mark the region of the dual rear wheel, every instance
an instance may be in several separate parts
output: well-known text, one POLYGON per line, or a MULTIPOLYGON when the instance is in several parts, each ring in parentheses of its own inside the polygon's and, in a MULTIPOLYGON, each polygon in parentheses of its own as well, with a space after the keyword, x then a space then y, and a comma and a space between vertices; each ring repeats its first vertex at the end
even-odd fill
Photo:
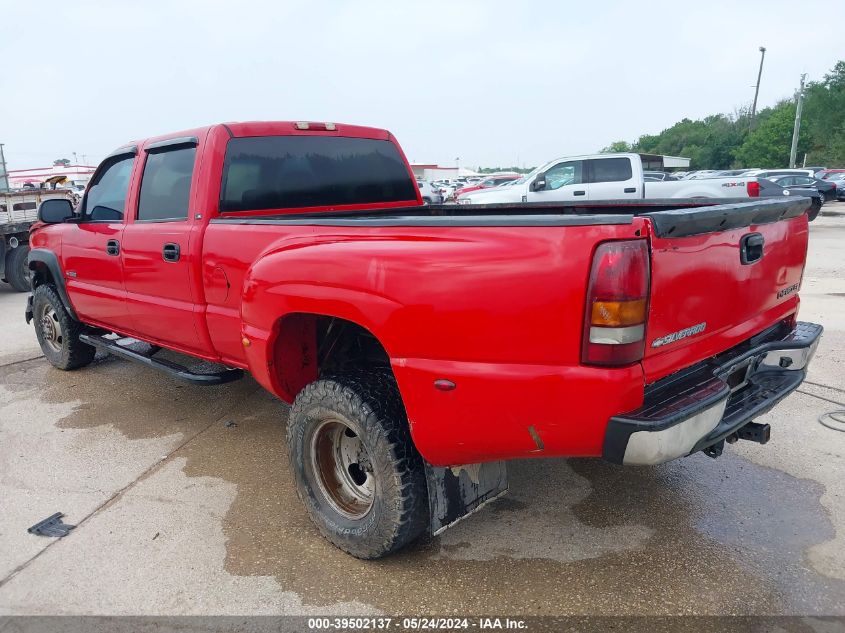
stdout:
POLYGON ((348 372, 320 379, 309 385, 297 396, 291 411, 287 434, 288 454, 298 494, 315 525, 330 542, 353 556, 366 559, 381 557, 396 551, 420 536, 427 529, 429 513, 424 464, 412 442, 398 389, 390 371, 375 369, 348 372))

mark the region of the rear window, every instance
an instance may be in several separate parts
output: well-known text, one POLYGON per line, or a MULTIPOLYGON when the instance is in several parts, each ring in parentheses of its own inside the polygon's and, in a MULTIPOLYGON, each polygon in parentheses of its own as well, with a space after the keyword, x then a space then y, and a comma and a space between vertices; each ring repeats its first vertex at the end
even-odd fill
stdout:
POLYGON ((389 141, 359 138, 303 136, 273 136, 265 137, 234 138, 229 141, 226 152, 221 190, 220 211, 237 211, 417 201, 417 193, 406 167, 395 145, 389 141))
POLYGON ((591 167, 592 176, 590 182, 597 183, 626 181, 632 178, 632 169, 630 159, 621 157, 617 158, 591 159, 587 161, 591 167))

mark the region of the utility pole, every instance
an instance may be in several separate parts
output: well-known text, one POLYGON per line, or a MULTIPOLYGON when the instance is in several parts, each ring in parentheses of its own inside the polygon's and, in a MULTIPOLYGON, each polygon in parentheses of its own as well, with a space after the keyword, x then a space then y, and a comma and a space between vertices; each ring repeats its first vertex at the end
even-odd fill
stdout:
POLYGON ((766 48, 762 46, 758 48, 761 53, 761 57, 757 81, 755 88, 755 92, 750 119, 749 129, 753 129, 754 121, 755 120, 757 103, 764 61, 766 48))
POLYGON ((3 149, 5 144, 0 143, 0 191, 9 191, 8 173, 3 149))
POLYGON ((799 136, 801 117, 803 102, 806 73, 801 75, 799 91, 797 97, 797 105, 790 153, 789 168, 795 168, 798 139, 799 136))

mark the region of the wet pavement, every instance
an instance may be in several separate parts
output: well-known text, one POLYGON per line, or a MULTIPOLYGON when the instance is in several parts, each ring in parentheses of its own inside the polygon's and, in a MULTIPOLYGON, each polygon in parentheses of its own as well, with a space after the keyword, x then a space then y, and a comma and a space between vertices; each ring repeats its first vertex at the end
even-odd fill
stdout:
POLYGON ((21 326, 25 296, 0 289, 0 454, 0 614, 199 614, 318 613, 500 614, 845 614, 845 435, 819 425, 817 416, 845 406, 845 216, 822 215, 812 226, 809 262, 802 291, 802 318, 822 322, 827 329, 806 384, 761 420, 773 424, 772 439, 766 447, 740 441, 716 461, 700 454, 655 468, 623 468, 595 460, 531 460, 510 464, 510 494, 442 534, 382 561, 362 562, 339 552, 320 537, 296 497, 285 458, 284 429, 288 409, 248 379, 213 389, 185 385, 134 364, 107 357, 81 372, 54 371, 40 355, 32 329, 21 326), (31 536, 25 528, 59 510, 78 527, 62 540, 31 536))

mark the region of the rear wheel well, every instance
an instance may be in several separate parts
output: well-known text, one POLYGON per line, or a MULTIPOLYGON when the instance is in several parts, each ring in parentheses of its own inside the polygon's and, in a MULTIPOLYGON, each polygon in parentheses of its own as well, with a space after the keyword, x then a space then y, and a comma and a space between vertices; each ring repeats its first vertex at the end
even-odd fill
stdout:
POLYGON ((279 386, 292 398, 308 384, 324 375, 333 374, 359 369, 391 369, 389 357, 384 347, 375 335, 366 328, 355 322, 342 318, 310 313, 295 313, 284 316, 278 323, 278 331, 273 350, 273 365, 279 386))

